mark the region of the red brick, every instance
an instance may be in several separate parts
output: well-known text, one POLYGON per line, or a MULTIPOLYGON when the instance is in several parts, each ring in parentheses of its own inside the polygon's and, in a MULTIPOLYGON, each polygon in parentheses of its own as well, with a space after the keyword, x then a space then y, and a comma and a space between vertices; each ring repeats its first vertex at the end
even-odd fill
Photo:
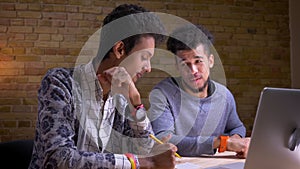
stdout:
POLYGON ((48 48, 46 49, 45 50, 45 55, 56 55, 57 54, 57 50, 54 48, 48 48))
POLYGON ((53 28, 44 26, 42 27, 36 27, 34 30, 35 33, 46 33, 53 34, 58 32, 57 28, 53 28))
POLYGON ((3 99, 5 98, 0 98, 0 105, 20 105, 21 104, 21 100, 19 99, 13 99, 7 98, 3 99))
POLYGON ((15 11, 2 11, 1 9, 0 14, 0 18, 16 18, 17 16, 17 12, 15 11))
POLYGON ((5 10, 3 11, 10 10, 11 10, 11 11, 15 9, 15 5, 12 3, 1 3, 0 10, 5 10))
POLYGON ((14 33, 29 33, 33 32, 33 28, 32 27, 24 26, 11 26, 8 31, 14 33))
POLYGON ((26 42, 22 41, 18 41, 16 42, 10 42, 9 41, 8 46, 15 47, 33 47, 33 42, 26 42))
POLYGON ((74 13, 78 12, 79 8, 78 6, 66 6, 66 12, 74 12, 74 13))
POLYGON ((15 7, 17 11, 20 10, 27 10, 28 8, 28 4, 24 3, 17 3, 16 2, 15 7))
POLYGON ((25 75, 41 75, 45 74, 45 69, 43 68, 44 69, 36 68, 25 68, 25 75))
POLYGON ((9 128, 13 128, 17 126, 17 125, 16 121, 3 121, 1 122, 4 128, 9 127, 9 128))
POLYGON ((1 53, 6 54, 12 54, 13 52, 13 48, 1 48, 0 51, 1 53))
POLYGON ((12 111, 17 113, 21 112, 19 113, 31 112, 31 106, 25 105, 13 105, 12 107, 12 111))
POLYGON ((41 4, 39 3, 35 3, 37 4, 30 4, 28 5, 28 9, 31 11, 40 11, 41 9, 41 4))
POLYGON ((11 106, 0 106, 0 112, 11 112, 11 106))
POLYGON ((93 14, 87 14, 89 13, 83 15, 83 17, 84 20, 92 21, 96 21, 97 19, 97 15, 93 14))
POLYGON ((69 55, 69 50, 67 49, 57 49, 57 54, 60 55, 69 55))
POLYGON ((41 41, 39 42, 35 42, 34 46, 36 47, 49 48, 58 48, 59 46, 59 42, 45 41, 41 41))
POLYGON ((39 26, 44 27, 48 27, 46 26, 51 27, 53 21, 51 20, 39 20, 39 26))
POLYGON ((82 20, 83 18, 83 14, 81 13, 68 13, 67 16, 68 16, 68 20, 73 20, 71 21, 76 20, 82 20))
POLYGON ((25 36, 25 40, 37 40, 38 39, 38 35, 36 34, 26 34, 25 36))
POLYGON ((10 24, 10 19, 6 18, 1 18, 0 16, 0 25, 2 25, 9 26, 10 24))
POLYGON ((65 24, 66 27, 78 27, 78 21, 66 21, 65 24))
POLYGON ((31 121, 18 121, 18 127, 22 127, 20 128, 24 127, 27 128, 31 127, 31 121))
POLYGON ((53 34, 55 35, 51 35, 51 40, 56 41, 63 41, 63 35, 57 34, 53 34))
POLYGON ((36 56, 30 55, 32 56, 16 56, 16 61, 21 61, 19 62, 24 61, 26 62, 27 61, 40 61, 41 60, 40 56, 36 56))
POLYGON ((35 19, 25 19, 25 26, 37 26, 38 21, 35 19))
POLYGON ((24 26, 24 20, 22 19, 13 19, 15 20, 11 20, 10 22, 12 26, 24 26))
MULTIPOLYGON (((5 96, 5 98, 23 98, 27 96, 26 91, 9 90, 8 90, 3 90, 0 92, 1 96, 5 96)), ((20 82, 19 81, 18 79, 10 79, 6 81, 12 81, 10 83, 20 82)), ((8 82, 4 82, 6 83, 8 82)))
POLYGON ((54 5, 53 8, 53 10, 51 11, 56 12, 65 12, 66 10, 66 6, 56 5, 54 5))
POLYGON ((18 11, 17 14, 18 17, 23 18, 33 18, 38 19, 42 17, 42 16, 41 12, 37 11, 18 11))
POLYGON ((33 54, 40 55, 44 55, 45 53, 45 49, 41 48, 31 48, 31 51, 29 51, 33 54))
POLYGON ((61 20, 55 20, 53 21, 52 22, 52 26, 55 27, 65 27, 65 22, 61 20))
POLYGON ((42 14, 43 18, 48 19, 59 19, 63 20, 67 19, 67 15, 66 13, 58 12, 43 12, 42 14))
POLYGON ((82 6, 80 7, 79 8, 79 12, 82 13, 87 13, 100 14, 102 10, 102 8, 97 6, 82 6))
POLYGON ((39 40, 42 41, 50 41, 51 37, 51 35, 49 34, 39 34, 39 40))
POLYGON ((21 41, 22 39, 22 42, 25 38, 25 35, 24 34, 16 33, 14 34, 13 35, 13 36, 8 39, 11 41, 21 41))
POLYGON ((55 0, 43 0, 43 3, 48 4, 67 4, 67 1, 55 0))

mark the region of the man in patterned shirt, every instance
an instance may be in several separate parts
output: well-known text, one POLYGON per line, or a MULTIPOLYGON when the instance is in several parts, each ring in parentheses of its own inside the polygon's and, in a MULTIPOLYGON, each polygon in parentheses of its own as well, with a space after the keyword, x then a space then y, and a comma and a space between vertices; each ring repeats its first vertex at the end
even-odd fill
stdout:
POLYGON ((141 102, 140 95, 134 83, 145 73, 151 71, 150 60, 154 54, 154 50, 156 43, 164 39, 162 34, 165 30, 157 16, 140 6, 124 4, 117 7, 105 18, 101 32, 99 49, 96 57, 90 62, 72 69, 62 68, 55 68, 48 71, 41 83, 38 95, 39 106, 35 140, 33 152, 29 168, 35 169, 46 168, 119 168, 129 169, 134 168, 165 168, 163 169, 174 168, 175 159, 174 152, 178 149, 172 144, 155 145, 153 149, 154 142, 148 136, 153 133, 149 120, 141 102))

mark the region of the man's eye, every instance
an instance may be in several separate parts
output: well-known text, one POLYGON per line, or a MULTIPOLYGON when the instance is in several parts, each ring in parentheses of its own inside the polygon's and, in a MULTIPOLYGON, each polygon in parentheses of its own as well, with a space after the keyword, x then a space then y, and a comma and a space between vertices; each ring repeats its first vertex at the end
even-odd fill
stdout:
POLYGON ((180 62, 182 63, 180 64, 183 68, 184 67, 188 65, 184 62, 180 62))
POLYGON ((196 60, 195 63, 202 63, 204 61, 202 60, 196 60))
POLYGON ((148 55, 142 55, 142 60, 149 60, 150 56, 148 55))

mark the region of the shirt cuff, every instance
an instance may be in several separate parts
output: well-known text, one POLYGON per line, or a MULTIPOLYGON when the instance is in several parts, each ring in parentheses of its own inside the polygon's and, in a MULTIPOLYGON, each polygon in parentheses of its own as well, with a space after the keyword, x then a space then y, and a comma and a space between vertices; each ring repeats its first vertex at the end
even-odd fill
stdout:
POLYGON ((201 150, 202 154, 211 154, 209 155, 215 154, 215 148, 214 150, 213 145, 214 137, 212 136, 208 137, 198 137, 197 139, 197 143, 199 146, 200 144, 202 148, 201 150))
POLYGON ((131 169, 131 164, 127 157, 124 155, 118 154, 114 154, 115 160, 115 168, 120 169, 118 168, 127 169, 131 169))
MULTIPOLYGON (((116 163, 115 168, 130 169, 132 168, 130 167, 132 167, 130 162, 126 156, 122 154, 123 155, 119 154, 114 154, 116 163)), ((140 167, 140 165, 138 159, 136 155, 134 155, 134 156, 136 163, 136 169, 139 169, 140 167)))

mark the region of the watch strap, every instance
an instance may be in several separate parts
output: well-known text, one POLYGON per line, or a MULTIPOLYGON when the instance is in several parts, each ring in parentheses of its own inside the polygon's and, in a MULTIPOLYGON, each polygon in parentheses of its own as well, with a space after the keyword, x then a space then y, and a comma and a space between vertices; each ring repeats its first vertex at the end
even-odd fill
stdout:
POLYGON ((227 150, 227 141, 229 137, 230 136, 221 135, 220 138, 220 145, 218 149, 219 154, 220 153, 223 152, 227 150))

